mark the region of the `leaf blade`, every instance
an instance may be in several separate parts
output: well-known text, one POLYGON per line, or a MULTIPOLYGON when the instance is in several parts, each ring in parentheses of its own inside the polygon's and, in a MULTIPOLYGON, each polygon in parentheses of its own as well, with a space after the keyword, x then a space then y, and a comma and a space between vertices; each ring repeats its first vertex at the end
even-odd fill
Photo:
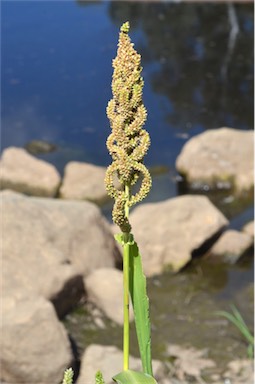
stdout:
POLYGON ((121 384, 157 384, 156 380, 151 376, 147 374, 130 370, 126 370, 114 376, 113 379, 116 383, 121 384))
POLYGON ((129 276, 130 280, 130 294, 133 306, 135 321, 136 330, 137 336, 141 359, 142 360, 143 372, 148 375, 153 376, 151 358, 151 329, 149 311, 149 301, 146 290, 146 279, 144 273, 143 273, 141 256, 136 242, 134 240, 130 247, 130 272, 129 276))

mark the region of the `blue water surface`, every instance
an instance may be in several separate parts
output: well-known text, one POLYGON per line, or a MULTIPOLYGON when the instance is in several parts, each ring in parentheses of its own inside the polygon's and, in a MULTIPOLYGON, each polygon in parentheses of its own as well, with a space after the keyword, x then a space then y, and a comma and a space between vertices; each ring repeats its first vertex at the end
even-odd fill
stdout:
POLYGON ((228 4, 197 4, 108 1, 81 2, 75 1, 2 1, 2 149, 9 146, 25 146, 30 140, 45 140, 57 146, 57 151, 43 156, 45 160, 53 162, 61 172, 68 161, 75 160, 87 161, 105 166, 111 161, 104 143, 111 130, 104 110, 111 95, 112 60, 115 56, 119 28, 123 21, 129 20, 131 24, 131 36, 136 48, 142 54, 144 81, 144 102, 148 110, 146 129, 150 132, 152 144, 146 159, 147 165, 165 165, 174 169, 175 158, 188 138, 207 129, 228 126, 241 129, 253 129, 253 9, 251 4, 233 5, 237 19, 239 31, 235 39, 233 50, 229 49, 231 25, 228 4))

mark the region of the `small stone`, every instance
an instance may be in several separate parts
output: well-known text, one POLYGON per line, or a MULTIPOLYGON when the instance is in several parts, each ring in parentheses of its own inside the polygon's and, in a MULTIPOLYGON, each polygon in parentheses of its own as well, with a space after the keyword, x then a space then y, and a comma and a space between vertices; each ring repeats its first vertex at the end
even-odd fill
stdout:
POLYGON ((220 258, 224 261, 234 263, 251 247, 253 243, 253 239, 248 234, 234 230, 226 230, 221 236, 218 240, 213 246, 210 250, 211 257, 215 257, 220 258))
POLYGON ((10 147, 4 150, 0 162, 0 189, 9 189, 29 195, 48 197, 53 197, 56 195, 60 182, 60 175, 54 166, 42 160, 40 160, 29 154, 28 152, 21 148, 10 147))
POLYGON ((107 199, 108 199, 104 183, 106 168, 86 163, 78 162, 71 162, 66 165, 64 172, 64 177, 62 185, 60 189, 60 197, 64 199, 87 200, 98 203, 101 203, 107 199))

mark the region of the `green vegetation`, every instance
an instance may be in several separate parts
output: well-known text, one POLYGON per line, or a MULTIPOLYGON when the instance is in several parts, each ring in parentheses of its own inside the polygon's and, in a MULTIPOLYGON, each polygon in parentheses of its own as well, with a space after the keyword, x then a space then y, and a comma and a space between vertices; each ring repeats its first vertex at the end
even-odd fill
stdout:
POLYGON ((248 327, 242 317, 240 313, 234 305, 231 305, 231 307, 232 313, 225 311, 217 311, 216 314, 225 317, 237 327, 245 339, 247 341, 248 345, 247 351, 248 357, 252 359, 254 355, 254 337, 251 333, 248 327))
POLYGON ((151 358, 151 343, 149 309, 149 302, 146 292, 146 280, 143 273, 141 257, 137 244, 134 239, 129 221, 129 208, 146 197, 151 187, 151 176, 143 163, 143 159, 150 145, 150 138, 148 132, 142 128, 146 120, 147 112, 142 101, 143 80, 141 76, 141 56, 135 51, 128 35, 129 29, 129 23, 127 22, 122 25, 120 32, 117 55, 113 62, 114 70, 112 84, 113 97, 109 102, 107 108, 107 115, 110 121, 112 131, 107 140, 107 147, 113 159, 112 164, 107 168, 105 182, 108 194, 115 199, 112 215, 114 223, 119 226, 121 233, 115 236, 116 240, 123 246, 123 282, 124 292, 123 301, 124 315, 123 338, 123 371, 112 378, 119 384, 134 383, 141 383, 148 384, 156 382, 153 376, 151 358), (133 305, 138 343, 142 362, 143 372, 135 372, 129 369, 129 308, 130 296, 133 305), (140 191, 132 195, 132 188, 141 177, 140 191), (114 181, 117 176, 121 189, 115 186, 114 181))
POLYGON ((68 368, 70 369, 66 369, 64 373, 64 377, 62 383, 63 384, 71 384, 73 383, 73 379, 74 373, 72 369, 73 368, 68 368))
POLYGON ((103 378, 103 376, 101 372, 102 371, 98 371, 95 376, 95 384, 105 384, 105 382, 103 378))
MULTIPOLYGON (((107 147, 114 161, 106 170, 105 183, 108 194, 115 199, 112 215, 115 222, 122 232, 114 237, 123 246, 123 286, 124 290, 123 299, 124 318, 123 333, 123 371, 114 376, 113 380, 119 384, 156 384, 156 380, 153 378, 151 352, 151 338, 149 308, 149 302, 146 291, 146 279, 143 273, 141 256, 137 244, 134 239, 129 221, 129 208, 146 197, 151 187, 151 175, 143 163, 143 159, 150 145, 150 138, 148 132, 142 128, 147 118, 147 111, 142 102, 143 80, 141 76, 141 57, 135 50, 128 35, 129 29, 129 22, 122 24, 120 31, 117 55, 113 62, 114 74, 113 72, 112 87, 113 97, 109 102, 107 108, 107 115, 110 121, 112 131, 107 140, 107 147), (132 302, 135 319, 136 331, 142 364, 143 372, 136 372, 129 369, 129 307, 130 297, 132 302), (138 192, 132 195, 132 188, 141 178, 141 184, 138 192), (114 186, 114 181, 116 176, 121 188, 114 186)), ((72 384, 73 372, 71 368, 65 371, 64 379, 62 384, 72 384)), ((105 384, 102 374, 99 370, 95 376, 95 384, 105 384)))

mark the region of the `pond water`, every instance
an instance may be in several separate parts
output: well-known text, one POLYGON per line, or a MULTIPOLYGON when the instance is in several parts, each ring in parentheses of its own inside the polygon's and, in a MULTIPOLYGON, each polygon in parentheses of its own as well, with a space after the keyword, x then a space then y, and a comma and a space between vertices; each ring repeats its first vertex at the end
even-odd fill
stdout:
MULTIPOLYGON (((177 195, 180 191, 176 181, 175 160, 185 142, 191 137, 208 129, 226 126, 245 130, 253 128, 253 4, 197 3, 191 4, 159 2, 89 1, 35 1, 2 1, 2 149, 9 146, 24 146, 33 140, 43 140, 56 146, 56 151, 38 156, 54 164, 62 174, 66 163, 70 161, 85 161, 100 165, 107 165, 112 161, 104 144, 111 129, 104 110, 111 97, 112 60, 115 56, 119 26, 128 19, 131 25, 131 36, 136 48, 142 55, 144 86, 144 102, 148 111, 147 129, 150 133, 152 144, 145 162, 155 170, 153 190, 146 201, 158 201, 177 195), (165 172, 155 172, 162 166, 165 172)), ((245 293, 253 279, 253 264, 250 257, 247 262, 239 265, 215 270, 205 265, 192 265, 178 276, 172 277, 168 273, 149 281, 154 329, 161 329, 155 346, 157 358, 163 356, 164 340, 173 338, 197 344, 201 347, 211 324, 210 314, 223 300, 240 302, 242 310, 251 322, 253 306, 245 293), (180 325, 179 337, 172 329, 177 320, 180 325), (204 334, 199 331, 204 323, 204 334)), ((209 191, 208 195, 231 220, 231 226, 237 229, 254 217, 252 200, 236 201, 229 192, 216 194, 209 191)), ((85 331, 82 345, 89 341, 111 342, 115 337, 103 331, 85 331)), ((215 327, 208 337, 218 353, 222 357, 222 347, 215 348, 215 327)), ((113 335, 116 329, 116 344, 120 344, 118 327, 112 327, 113 335)), ((233 347, 235 352, 245 350, 237 342, 233 347)), ((103 207, 103 211, 109 218, 111 205, 103 207)))
POLYGON ((111 97, 112 60, 115 56, 119 28, 122 22, 128 19, 131 25, 131 36, 137 50, 142 54, 144 86, 144 102, 148 110, 146 129, 150 132, 152 144, 146 159, 148 165, 165 165, 172 169, 177 155, 188 138, 207 129, 228 126, 240 129, 253 129, 253 4, 230 5, 224 4, 181 4, 107 1, 103 2, 59 1, 34 2, 22 1, 2 1, 2 148, 12 145, 21 146, 32 140, 45 140, 58 146, 58 151, 43 157, 56 164, 61 173, 68 160, 83 160, 106 166, 111 161, 104 143, 110 130, 105 110, 108 101, 111 97), (239 33, 232 34, 236 27, 239 33))

